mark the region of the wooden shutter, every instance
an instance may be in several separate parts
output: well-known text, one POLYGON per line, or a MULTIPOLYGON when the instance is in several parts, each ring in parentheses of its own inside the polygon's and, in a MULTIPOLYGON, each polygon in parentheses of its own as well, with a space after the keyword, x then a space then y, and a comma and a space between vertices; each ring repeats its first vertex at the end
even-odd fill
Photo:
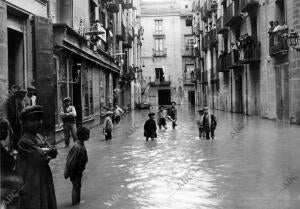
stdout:
POLYGON ((8 61, 7 40, 7 10, 6 5, 3 0, 0 0, 0 116, 2 116, 6 115, 5 112, 5 96, 7 95, 8 91, 8 61))
POLYGON ((37 97, 37 101, 39 105, 43 106, 44 112, 44 134, 50 139, 50 143, 56 142, 54 136, 55 130, 55 95, 55 82, 56 72, 53 66, 53 29, 51 20, 43 17, 35 16, 34 31, 35 51, 34 49, 35 57, 35 62, 37 97))

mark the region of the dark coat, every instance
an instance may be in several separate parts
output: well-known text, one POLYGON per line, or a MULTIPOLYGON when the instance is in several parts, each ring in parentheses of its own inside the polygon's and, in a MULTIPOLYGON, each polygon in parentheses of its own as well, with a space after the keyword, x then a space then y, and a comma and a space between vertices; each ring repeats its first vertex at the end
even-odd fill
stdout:
POLYGON ((64 176, 67 180, 68 177, 70 177, 71 181, 77 177, 82 177, 82 174, 88 161, 87 151, 83 143, 84 142, 76 141, 74 145, 69 152, 67 158, 65 169, 64 176))
POLYGON ((156 130, 157 130, 156 123, 153 119, 149 119, 145 122, 144 127, 144 135, 145 137, 149 137, 156 138, 157 137, 156 130))
POLYGON ((49 156, 44 153, 41 148, 44 144, 39 137, 29 133, 24 133, 21 138, 18 145, 18 152, 16 166, 16 171, 22 176, 25 186, 21 194, 21 203, 22 209, 57 209, 57 205, 54 187, 52 174, 50 168, 48 164, 50 159, 49 156))
POLYGON ((7 173, 12 173, 13 171, 13 169, 15 165, 15 160, 9 153, 2 145, 3 144, 0 144, 1 160, 0 158, 1 162, 1 176, 7 173))
POLYGON ((217 125, 216 117, 212 114, 209 114, 208 112, 208 114, 204 114, 203 119, 203 127, 205 131, 208 131, 215 130, 217 125), (211 119, 210 117, 210 122, 209 119, 209 115, 210 115, 211 119))

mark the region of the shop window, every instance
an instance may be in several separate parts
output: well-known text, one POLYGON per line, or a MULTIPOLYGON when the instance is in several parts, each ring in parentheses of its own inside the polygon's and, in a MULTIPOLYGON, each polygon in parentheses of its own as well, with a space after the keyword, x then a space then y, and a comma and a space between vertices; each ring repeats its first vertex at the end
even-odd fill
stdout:
POLYGON ((57 95, 56 119, 56 125, 59 129, 62 125, 62 121, 60 117, 59 116, 60 108, 62 107, 63 103, 64 102, 62 102, 65 97, 71 97, 72 100, 72 93, 70 93, 70 89, 72 89, 72 87, 69 81, 69 75, 70 77, 69 69, 69 65, 68 60, 65 55, 64 57, 63 55, 59 57, 57 56, 55 56, 53 60, 54 64, 55 67, 56 65, 57 75, 57 95))
POLYGON ((83 106, 83 117, 85 118, 90 116, 93 115, 93 100, 92 81, 92 69, 90 66, 86 66, 82 73, 82 88, 83 106))

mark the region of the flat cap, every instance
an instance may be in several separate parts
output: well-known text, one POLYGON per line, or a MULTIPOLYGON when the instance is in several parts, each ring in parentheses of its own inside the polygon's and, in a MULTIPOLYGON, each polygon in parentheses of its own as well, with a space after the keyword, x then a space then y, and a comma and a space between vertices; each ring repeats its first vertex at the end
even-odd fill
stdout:
POLYGON ((37 89, 33 86, 29 86, 28 88, 27 86, 27 90, 35 90, 37 89))
POLYGON ((171 103, 171 104, 175 104, 176 106, 176 102, 174 101, 172 102, 171 103))
POLYGON ((208 107, 206 106, 202 108, 204 109, 202 110, 208 110, 208 107))
POLYGON ((112 111, 108 111, 104 114, 107 115, 112 115, 114 113, 112 111))
POLYGON ((198 112, 203 112, 203 109, 199 109, 198 112))
POLYGON ((23 121, 24 121, 30 117, 30 118, 35 117, 39 118, 40 120, 43 116, 43 112, 44 114, 42 106, 38 105, 34 105, 32 106, 28 106, 23 109, 20 114, 20 120, 23 121))
POLYGON ((72 101, 71 100, 71 98, 69 97, 67 97, 63 99, 64 104, 66 102, 72 101))
POLYGON ((149 114, 148 112, 148 116, 155 115, 155 113, 154 112, 150 112, 149 114))

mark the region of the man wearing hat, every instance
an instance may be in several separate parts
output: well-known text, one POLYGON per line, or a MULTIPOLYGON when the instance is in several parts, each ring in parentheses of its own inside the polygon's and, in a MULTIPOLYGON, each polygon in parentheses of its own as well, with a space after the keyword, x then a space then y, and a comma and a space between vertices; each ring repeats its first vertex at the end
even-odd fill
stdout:
POLYGON ((156 123, 154 119, 155 113, 151 112, 148 115, 149 119, 145 122, 144 127, 144 135, 146 138, 146 140, 147 142, 150 137, 152 141, 153 140, 155 140, 153 139, 157 137, 156 129, 157 131, 156 124, 156 123))
POLYGON ((34 86, 29 86, 27 89, 27 93, 24 100, 25 100, 25 106, 27 106, 36 105, 36 101, 35 90, 36 90, 34 86))
POLYGON ((57 209, 56 199, 53 181, 52 173, 49 166, 49 161, 57 156, 57 150, 47 142, 44 139, 41 134, 43 111, 41 106, 36 105, 26 107, 22 110, 20 117, 23 127, 23 133, 18 145, 18 153, 16 163, 16 172, 23 177, 24 184, 22 190, 20 193, 21 199, 21 204, 22 208, 39 209, 57 209))
POLYGON ((77 140, 77 136, 76 119, 76 111, 75 107, 70 105, 71 101, 71 97, 67 97, 63 99, 63 106, 61 107, 60 114, 61 117, 63 122, 64 135, 65 145, 67 147, 69 147, 70 139, 70 131, 74 142, 77 140))
POLYGON ((112 134, 113 125, 112 118, 113 112, 111 111, 107 111, 106 113, 106 117, 104 121, 103 128, 103 132, 105 136, 105 140, 110 140, 112 139, 112 135, 111 132, 112 134))
POLYGON ((217 124, 216 118, 213 114, 209 113, 208 108, 209 107, 204 107, 203 110, 204 110, 203 121, 203 127, 206 135, 206 139, 208 140, 210 139, 210 135, 211 133, 211 138, 214 139, 214 134, 217 124))

